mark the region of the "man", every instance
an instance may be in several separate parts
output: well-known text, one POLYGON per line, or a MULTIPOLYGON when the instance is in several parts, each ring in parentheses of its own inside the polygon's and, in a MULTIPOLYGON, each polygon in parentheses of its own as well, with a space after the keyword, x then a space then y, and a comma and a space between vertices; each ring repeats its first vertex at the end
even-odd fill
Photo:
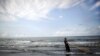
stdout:
POLYGON ((67 52, 70 52, 70 48, 66 38, 64 38, 64 42, 65 46, 67 52))

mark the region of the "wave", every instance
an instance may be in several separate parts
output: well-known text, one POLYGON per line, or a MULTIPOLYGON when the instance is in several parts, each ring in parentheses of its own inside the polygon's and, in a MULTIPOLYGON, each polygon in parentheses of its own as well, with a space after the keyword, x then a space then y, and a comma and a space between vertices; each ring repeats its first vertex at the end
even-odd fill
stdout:
MULTIPOLYGON (((64 47, 64 42, 57 42, 43 41, 30 41, 16 40, 12 40, 10 41, 0 41, 0 47, 4 47, 13 48, 19 48, 32 47, 64 47)), ((96 46, 100 46, 100 45, 98 45, 99 43, 100 42, 95 42, 91 41, 93 42, 89 41, 71 41, 69 42, 68 42, 70 46, 96 46)))

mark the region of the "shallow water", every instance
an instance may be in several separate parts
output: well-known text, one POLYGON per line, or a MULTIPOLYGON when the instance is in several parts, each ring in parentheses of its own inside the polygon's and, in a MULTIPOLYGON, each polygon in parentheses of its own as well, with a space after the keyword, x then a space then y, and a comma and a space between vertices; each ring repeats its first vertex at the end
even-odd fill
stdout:
POLYGON ((28 39, 0 39, 0 56, 100 56, 100 43, 99 39, 100 41, 99 37, 97 38, 93 37, 95 38, 85 37, 85 40, 83 37, 75 38, 68 38, 68 42, 70 46, 71 52, 66 52, 65 49, 63 39, 65 38, 61 37, 63 38, 59 38, 55 37, 57 38, 41 38, 35 39, 34 37, 32 41, 32 38, 27 40, 28 39))

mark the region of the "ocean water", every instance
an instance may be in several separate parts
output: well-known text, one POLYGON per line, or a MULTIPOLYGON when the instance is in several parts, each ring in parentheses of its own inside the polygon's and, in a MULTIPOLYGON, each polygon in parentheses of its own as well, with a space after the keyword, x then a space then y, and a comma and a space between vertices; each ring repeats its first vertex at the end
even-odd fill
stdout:
POLYGON ((100 56, 100 36, 74 36, 72 37, 66 37, 68 41, 71 51, 72 52, 67 52, 65 51, 64 40, 65 37, 36 37, 32 38, 34 37, 20 38, 0 38, 0 56, 100 56))

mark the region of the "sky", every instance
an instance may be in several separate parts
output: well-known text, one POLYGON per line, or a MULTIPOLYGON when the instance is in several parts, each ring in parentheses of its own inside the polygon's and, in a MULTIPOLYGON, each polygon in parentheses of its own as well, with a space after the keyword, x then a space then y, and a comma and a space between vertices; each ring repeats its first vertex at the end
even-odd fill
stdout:
POLYGON ((87 36, 100 35, 100 4, 100 0, 0 0, 0 37, 42 37, 59 36, 87 36))

